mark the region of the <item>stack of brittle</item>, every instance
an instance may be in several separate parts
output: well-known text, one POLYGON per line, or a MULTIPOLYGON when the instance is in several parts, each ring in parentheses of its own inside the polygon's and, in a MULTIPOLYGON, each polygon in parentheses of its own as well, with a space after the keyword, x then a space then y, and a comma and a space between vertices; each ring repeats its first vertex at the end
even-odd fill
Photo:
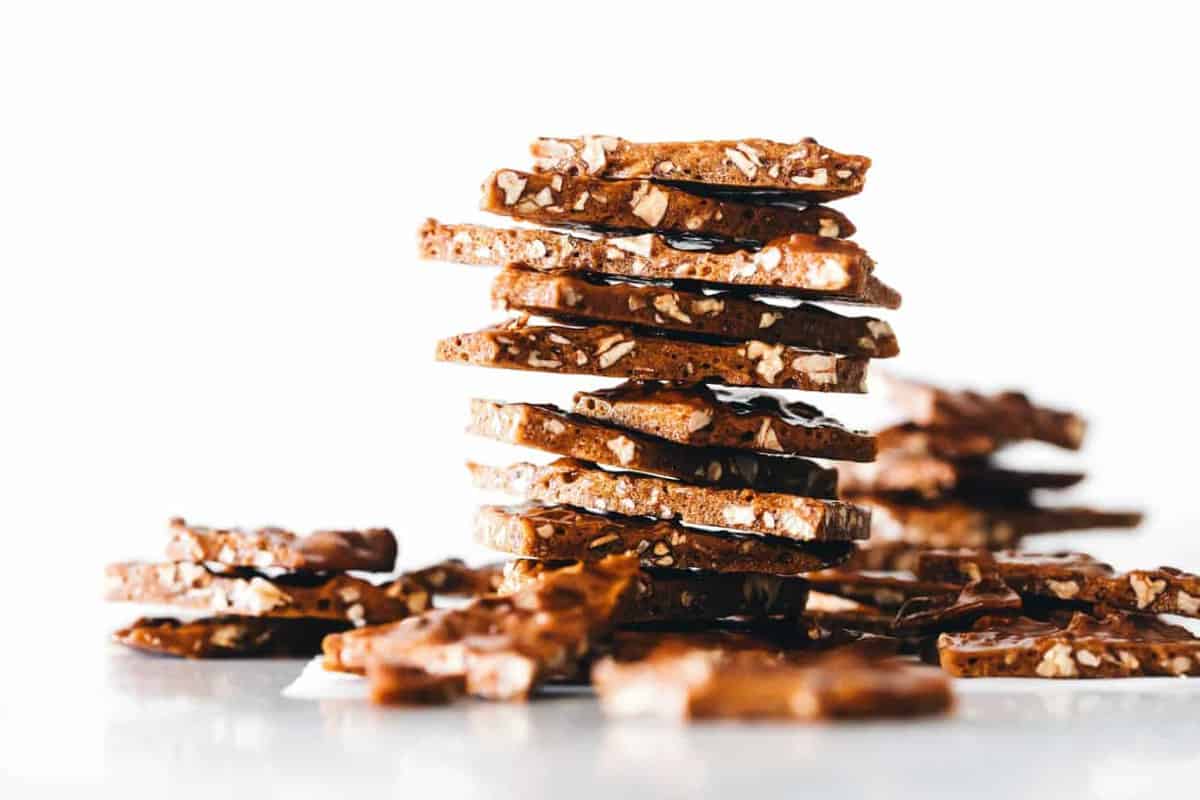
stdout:
MULTIPOLYGON (((793 651, 830 639, 830 633, 803 620, 809 588, 803 574, 843 563, 870 531, 869 511, 838 499, 837 473, 811 459, 870 461, 875 456, 875 437, 845 427, 785 391, 865 393, 868 361, 899 353, 892 327, 879 318, 842 315, 810 301, 897 308, 901 297, 876 277, 870 255, 847 239, 855 228, 844 215, 821 203, 861 192, 870 159, 836 152, 811 140, 785 144, 760 139, 644 144, 603 136, 534 141, 534 170, 499 169, 483 185, 482 209, 543 227, 498 228, 427 221, 419 232, 419 251, 427 259, 502 267, 491 288, 495 304, 518 315, 503 324, 439 341, 437 359, 478 366, 624 379, 618 386, 577 393, 569 408, 529 402, 471 401, 469 430, 477 435, 554 454, 551 463, 469 464, 476 487, 514 494, 523 505, 483 507, 476 516, 476 541, 510 556, 502 589, 509 603, 541 608, 543 586, 617 557, 635 560, 630 589, 612 607, 610 634, 599 644, 614 651, 597 668, 601 693, 620 692, 621 676, 646 675, 628 664, 630 651, 660 679, 698 658, 712 670, 704 691, 723 697, 750 678, 780 687, 758 704, 728 713, 833 717, 847 711, 795 699, 837 671, 816 662, 796 667, 793 651), (670 639, 646 644, 646 626, 670 630, 670 639), (755 652, 729 661, 729 637, 755 652), (621 645, 638 635, 638 648, 621 645)), ((862 669, 902 693, 908 672, 862 669)), ((326 659, 336 669, 352 661, 368 660, 342 645, 326 659)), ((722 713, 709 699, 702 712, 685 701, 675 710, 690 714, 722 713)), ((408 622, 396 625, 392 641, 412 636, 408 622)), ((392 658, 400 666, 421 666, 409 655, 392 658)))
POLYGON ((810 575, 809 617, 824 623, 893 636, 958 677, 1084 678, 1200 675, 1200 641, 1185 627, 1158 616, 1200 617, 1200 576, 1167 567, 1120 572, 1084 553, 1033 553, 1017 549, 1027 535, 1137 526, 1142 516, 1137 512, 1042 504, 1035 493, 1072 487, 1084 478, 1082 473, 1030 471, 999 466, 995 453, 1010 443, 1036 441, 1075 451, 1082 446, 1086 425, 1079 415, 1036 405, 1018 391, 987 395, 888 378, 890 397, 910 418, 878 433, 879 459, 868 465, 838 465, 842 496, 873 509, 872 539, 842 566, 810 575))
POLYGON ((988 395, 970 391, 956 391, 882 375, 889 400, 906 414, 908 419, 878 432, 879 456, 872 464, 837 465, 841 496, 873 509, 872 541, 856 555, 856 565, 874 569, 909 569, 923 547, 962 547, 994 550, 1017 547, 1026 535, 1136 526, 1142 520, 1139 512, 1042 504, 1037 495, 1075 486, 1086 477, 1080 472, 1017 470, 998 464, 994 456, 1007 446, 1024 442, 1038 442, 1077 451, 1083 442, 1087 424, 1078 414, 1035 405, 1022 393, 1011 391, 988 395))
POLYGON ((199 618, 146 617, 114 634, 118 643, 186 658, 321 654, 324 669, 364 676, 376 703, 439 704, 465 695, 488 700, 525 700, 552 684, 592 685, 609 714, 820 719, 931 714, 953 705, 948 675, 1064 678, 1200 674, 1200 639, 1158 614, 1200 618, 1200 576, 1167 567, 1121 572, 1082 553, 1033 554, 1016 549, 1028 534, 1138 525, 1140 513, 1041 504, 1035 493, 1074 486, 1083 474, 1011 469, 996 462, 995 453, 1013 442, 1038 441, 1076 451, 1086 430, 1079 415, 1037 406, 1019 392, 985 395, 888 378, 889 394, 909 418, 876 434, 848 428, 794 395, 796 391, 864 394, 869 361, 898 355, 897 337, 881 318, 840 314, 814 302, 897 309, 901 296, 877 278, 848 218, 823 203, 861 192, 870 161, 804 140, 792 144, 763 140, 637 143, 606 136, 535 140, 532 171, 501 169, 486 178, 481 207, 528 225, 505 228, 426 221, 418 235, 425 259, 501 267, 491 287, 495 305, 516 314, 505 322, 437 342, 437 360, 475 366, 619 379, 615 386, 577 391, 567 406, 476 398, 470 402, 470 433, 555 456, 501 465, 467 464, 475 487, 515 496, 521 504, 479 508, 473 537, 509 560, 474 569, 454 559, 377 582, 347 572, 392 572, 398 547, 390 530, 322 531, 304 537, 279 529, 210 529, 172 520, 165 562, 109 565, 108 599, 164 605, 199 618))

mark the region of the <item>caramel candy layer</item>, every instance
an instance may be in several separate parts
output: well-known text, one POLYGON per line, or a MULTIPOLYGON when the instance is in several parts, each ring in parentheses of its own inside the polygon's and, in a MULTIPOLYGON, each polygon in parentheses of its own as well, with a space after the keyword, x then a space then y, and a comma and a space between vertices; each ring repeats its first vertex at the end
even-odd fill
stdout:
POLYGON ((403 686, 412 686, 414 676, 408 671, 417 670, 433 676, 461 676, 465 692, 488 699, 508 700, 525 698, 546 679, 577 676, 580 660, 589 654, 596 639, 609 631, 614 613, 632 587, 637 560, 619 557, 559 570, 507 597, 491 596, 478 598, 462 609, 436 609, 392 625, 378 626, 327 637, 323 645, 327 669, 367 673, 373 685, 375 699, 384 702, 408 696, 403 686))
POLYGON ((643 516, 804 541, 836 541, 866 538, 869 533, 869 514, 848 503, 797 496, 792 494, 695 486, 680 482, 630 473, 606 471, 584 461, 560 459, 543 466, 523 462, 502 468, 468 463, 476 487, 503 491, 547 505, 564 505, 601 512, 616 512, 630 516, 643 516))
POLYGON ((393 587, 376 586, 366 581, 343 574, 321 575, 293 573, 271 578, 251 570, 213 571, 203 565, 186 562, 144 563, 127 562, 108 565, 106 569, 106 600, 158 604, 209 611, 216 615, 292 618, 300 617, 344 621, 359 625, 389 622, 422 611, 428 605, 428 595, 421 593, 405 593, 393 587))
MULTIPOLYGON (((797 617, 803 614, 809 585, 801 578, 749 573, 719 573, 674 570, 644 569, 637 574, 635 589, 615 612, 614 621, 618 624, 711 621, 729 617, 753 618, 774 615, 797 617)), ((508 562, 501 593, 515 593, 565 565, 559 563, 522 559, 508 562)))
POLYGON ((188 525, 183 519, 175 518, 170 521, 166 558, 175 561, 212 562, 237 567, 269 568, 274 567, 292 570, 331 571, 361 570, 386 572, 394 569, 398 543, 389 529, 344 530, 323 530, 304 536, 280 528, 270 527, 248 530, 238 528, 224 529, 188 525))
POLYGON ((569 275, 557 275, 512 267, 500 271, 491 289, 495 306, 575 323, 596 321, 736 340, 758 340, 791 345, 810 350, 878 358, 898 355, 899 348, 890 324, 874 318, 848 318, 809 303, 786 308, 732 295, 712 295, 659 285, 597 282, 569 275))
POLYGON ((471 402, 470 432, 499 441, 536 448, 574 458, 674 477, 697 483, 717 486, 791 492, 800 495, 831 498, 837 494, 836 472, 801 458, 765 455, 713 448, 688 447, 630 430, 616 428, 562 412, 552 407, 519 403, 505 404, 477 399, 471 402))
POLYGON ((573 225, 615 231, 647 231, 684 236, 696 236, 764 243, 796 232, 834 238, 847 238, 855 233, 854 225, 841 213, 824 206, 802 207, 758 204, 699 195, 674 187, 643 180, 607 180, 556 173, 532 174, 504 168, 493 173, 484 181, 481 205, 483 210, 549 226, 573 225))
POLYGON ((853 544, 840 542, 802 543, 774 537, 719 533, 652 519, 591 514, 566 508, 525 505, 511 507, 485 506, 476 514, 475 538, 478 543, 509 555, 550 560, 596 560, 611 554, 636 554, 642 566, 705 570, 716 572, 759 572, 780 575, 794 575, 835 565, 848 556, 853 544))
POLYGON ((937 595, 911 598, 900 608, 893 623, 893 632, 899 635, 915 636, 963 629, 983 616, 1018 616, 1023 609, 1022 598, 1001 580, 986 577, 967 583, 960 591, 950 595, 937 595))
POLYGON ((738 190, 760 190, 821 202, 860 193, 871 162, 866 156, 843 154, 821 145, 809 137, 794 143, 782 143, 760 138, 679 142, 638 143, 611 136, 589 135, 576 138, 538 138, 530 147, 536 170, 595 176, 613 179, 645 178, 684 184, 702 184, 738 190))
POLYGON ((984 576, 994 575, 1022 594, 1099 605, 1134 612, 1200 617, 1200 576, 1170 567, 1119 572, 1085 554, 1073 553, 1036 554, 1013 552, 993 553, 969 550, 936 550, 923 553, 918 560, 917 568, 922 574, 942 580, 962 582, 984 576))
POLYGON ((131 648, 151 653, 189 658, 308 657, 320 653, 322 640, 327 635, 350 628, 350 622, 303 618, 288 619, 235 616, 223 616, 186 621, 170 618, 141 618, 112 634, 114 641, 131 648))
POLYGON ((953 500, 929 502, 908 502, 878 495, 854 496, 853 502, 872 511, 872 540, 895 540, 928 547, 999 549, 1012 546, 1022 535, 1094 529, 1136 527, 1142 520, 1139 512, 1111 511, 1072 507, 984 507, 953 500))
POLYGON ((1112 678, 1157 675, 1162 676, 1200 675, 1200 641, 1184 628, 1162 622, 1151 616, 1112 613, 1099 619, 1077 612, 1066 625, 1022 618, 1014 620, 985 618, 978 621, 973 631, 941 634, 936 645, 943 670, 960 677, 1112 678))
POLYGON ((1073 413, 1036 406, 1023 393, 1011 391, 988 395, 967 391, 946 390, 927 384, 885 376, 886 391, 890 400, 905 410, 918 425, 942 429, 978 431, 1005 441, 1037 440, 1075 450, 1081 446, 1086 430, 1085 420, 1073 413))
POLYGON ((781 344, 770 344, 759 340, 720 344, 641 333, 631 329, 597 325, 587 328, 511 325, 494 327, 441 340, 436 347, 436 359, 485 367, 638 379, 675 381, 689 384, 708 383, 850 393, 866 392, 867 358, 809 352, 781 344))
POLYGON ((616 716, 651 715, 678 718, 788 718, 802 720, 910 716, 946 711, 953 703, 948 680, 935 670, 890 659, 873 659, 837 650, 816 654, 799 663, 756 650, 723 650, 667 643, 634 661, 604 658, 593 667, 592 678, 605 712, 616 716))
POLYGON ((854 461, 871 461, 875 456, 875 438, 866 432, 850 430, 807 403, 786 400, 775 394, 758 391, 711 387, 701 384, 682 387, 654 382, 629 381, 613 388, 575 393, 573 410, 578 414, 687 445, 719 447, 854 461))
POLYGON ((792 234, 755 249, 728 247, 701 249, 676 247, 656 234, 586 238, 545 229, 525 228, 502 229, 470 224, 447 225, 428 218, 418 232, 419 255, 426 259, 483 265, 517 264, 526 268, 555 273, 583 273, 598 277, 687 282, 707 289, 899 308, 901 295, 873 275, 874 261, 853 242, 806 234, 792 234))

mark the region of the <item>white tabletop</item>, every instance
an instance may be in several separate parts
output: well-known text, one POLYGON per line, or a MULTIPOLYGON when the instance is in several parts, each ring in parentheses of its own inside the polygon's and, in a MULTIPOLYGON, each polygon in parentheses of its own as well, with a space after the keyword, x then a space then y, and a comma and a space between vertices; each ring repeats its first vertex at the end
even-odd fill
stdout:
POLYGON ((747 792, 875 797, 955 795, 979 798, 1023 796, 1160 797, 1170 784, 1192 778, 1200 766, 1200 681, 1161 679, 1115 682, 998 681, 958 682, 960 703, 952 716, 915 721, 816 725, 717 723, 686 725, 650 720, 608 720, 587 694, 557 694, 526 704, 461 703, 451 707, 418 710, 375 707, 362 700, 353 679, 323 680, 306 661, 196 661, 150 657, 103 644, 87 656, 28 665, 24 679, 12 674, 0 708, 0 796, 24 798, 93 787, 129 796, 216 797, 235 791, 239 797, 335 798, 361 786, 417 798, 535 798, 732 797, 747 792))

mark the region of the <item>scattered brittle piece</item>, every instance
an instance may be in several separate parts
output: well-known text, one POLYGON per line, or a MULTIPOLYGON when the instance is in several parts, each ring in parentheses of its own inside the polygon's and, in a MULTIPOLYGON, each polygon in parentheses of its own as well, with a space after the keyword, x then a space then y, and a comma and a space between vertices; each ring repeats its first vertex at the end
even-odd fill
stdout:
POLYGON ((1097 618, 1077 612, 1065 626, 1054 621, 982 618, 967 632, 941 634, 937 643, 941 665, 947 672, 960 677, 1114 678, 1152 675, 1177 676, 1200 674, 1200 641, 1183 627, 1165 623, 1151 616, 1113 613, 1097 618))
POLYGON ((901 295, 873 275, 874 261, 854 242, 807 234, 792 234, 755 249, 678 247, 656 234, 588 238, 540 228, 498 228, 469 224, 444 224, 429 218, 418 231, 419 254, 422 258, 468 264, 487 265, 517 264, 524 267, 550 273, 583 273, 598 277, 684 282, 716 290, 899 308, 901 295))
POLYGON ((734 650, 667 641, 636 660, 622 661, 610 656, 596 663, 591 675, 605 712, 617 716, 648 714, 676 718, 788 718, 800 720, 909 716, 943 712, 953 704, 951 692, 945 676, 930 668, 890 659, 869 658, 841 650, 813 653, 807 659, 783 658, 774 653, 749 649, 734 650))
POLYGON ((849 393, 865 393, 868 358, 816 353, 782 344, 773 344, 758 340, 736 343, 716 343, 637 332, 633 329, 599 325, 584 328, 516 324, 488 328, 443 339, 436 346, 436 360, 496 368, 681 382, 689 384, 708 383, 849 393))
POLYGON ((613 179, 647 178, 709 188, 770 191, 815 201, 831 200, 860 192, 871 161, 866 156, 844 154, 823 146, 814 139, 806 138, 794 143, 785 143, 759 138, 732 140, 639 143, 612 136, 589 135, 575 138, 539 138, 530 145, 536 170, 589 175, 613 179))
POLYGON ((898 452, 883 452, 875 462, 858 464, 844 463, 834 465, 839 474, 839 486, 843 495, 900 493, 918 495, 925 498, 976 496, 991 497, 1006 493, 1021 493, 1037 489, 1064 489, 1077 484, 1086 477, 1081 473, 1014 470, 998 467, 985 461, 951 460, 929 455, 914 455, 898 452))
POLYGON ((716 532, 653 519, 593 514, 567 508, 526 505, 513 507, 485 506, 476 514, 475 538, 478 543, 509 555, 550 560, 596 560, 611 554, 636 554, 644 568, 698 569, 719 572, 758 572, 789 576, 835 565, 846 558, 854 545, 847 542, 800 542, 774 537, 716 532))
POLYGON ((869 433, 848 429, 809 404, 785 399, 771 393, 698 384, 683 386, 653 382, 628 381, 616 387, 575 393, 573 409, 578 414, 687 445, 733 448, 852 461, 871 461, 875 456, 875 440, 869 433))
POLYGON ((574 225, 613 231, 646 231, 764 243, 796 232, 844 239, 854 234, 855 226, 841 213, 824 206, 800 207, 749 203, 738 200, 702 196, 672 186, 643 180, 608 180, 557 173, 527 173, 505 168, 492 173, 484 182, 481 209, 530 222, 554 226, 574 225))
POLYGON ((630 590, 637 569, 635 558, 615 557, 559 570, 509 596, 482 596, 461 609, 436 609, 398 623, 328 636, 323 643, 326 669, 366 673, 375 688, 373 695, 377 701, 408 700, 414 669, 432 676, 461 677, 464 690, 471 695, 496 700, 524 699, 546 679, 576 676, 581 660, 590 653, 596 639, 611 629, 613 613, 630 590))
POLYGON ((110 601, 162 604, 183 608, 208 611, 214 614, 282 618, 300 617, 346 621, 358 626, 394 621, 424 610, 428 604, 428 595, 422 592, 406 593, 343 574, 290 573, 272 577, 245 568, 219 572, 202 565, 188 562, 143 563, 126 562, 111 564, 106 568, 106 599, 110 601))
MULTIPOLYGON (((753 618, 774 615, 798 617, 803 613, 809 587, 803 578, 751 573, 717 573, 698 571, 641 569, 635 580, 635 591, 628 595, 613 615, 616 624, 710 621, 731 617, 753 618)), ((553 562, 519 559, 507 563, 501 594, 513 593, 574 562, 553 562)))
POLYGON ((846 317, 810 303, 792 307, 770 304, 729 294, 715 295, 655 284, 610 283, 574 276, 510 267, 499 272, 491 290, 495 306, 582 325, 594 321, 734 340, 756 340, 790 345, 810 350, 876 358, 895 356, 900 351, 890 324, 879 319, 846 317))
POLYGON ((994 574, 1019 593, 1058 600, 1094 604, 1125 611, 1200 617, 1200 576, 1170 567, 1119 572, 1085 554, 1075 553, 1040 554, 1013 552, 994 553, 969 550, 934 550, 919 556, 917 569, 924 575, 942 580, 972 580, 973 576, 994 574))
POLYGON ((536 448, 574 458, 679 478, 695 483, 724 487, 784 491, 806 496, 833 498, 837 494, 836 472, 805 459, 712 448, 690 447, 645 435, 637 431, 609 426, 547 406, 519 403, 503 404, 475 398, 471 404, 469 432, 495 440, 536 448))
POLYGON ((322 639, 327 635, 346 630, 351 624, 345 621, 321 619, 223 616, 184 621, 172 618, 140 618, 113 634, 114 641, 131 648, 151 653, 189 658, 308 657, 320 652, 322 639))
POLYGON ((564 458, 543 466, 524 462, 503 467, 467 464, 477 488, 505 491, 527 500, 550 505, 565 505, 595 511, 678 520, 684 524, 723 528, 804 541, 829 541, 867 538, 870 522, 868 514, 849 503, 784 493, 702 486, 633 473, 608 471, 576 459, 564 458))
POLYGON ((968 391, 954 391, 915 381, 904 380, 891 376, 882 376, 890 400, 903 408, 918 425, 934 428, 977 431, 1005 441, 1037 440, 1070 449, 1079 449, 1086 431, 1086 423, 1081 417, 1073 413, 1036 406, 1023 393, 1010 391, 989 395, 968 391))
POLYGON ((387 572, 395 567, 397 544, 393 533, 387 529, 343 530, 321 530, 302 536, 281 528, 269 527, 252 530, 236 528, 225 529, 189 525, 181 518, 173 518, 169 524, 170 539, 167 546, 166 558, 175 561, 212 562, 229 566, 261 568, 278 567, 291 570, 332 571, 358 570, 387 572))
POLYGON ((940 500, 929 502, 908 501, 881 495, 855 495, 853 502, 872 511, 872 541, 899 541, 926 547, 1000 549, 1013 546, 1025 534, 1064 532, 1078 530, 1136 527, 1143 517, 1137 512, 1100 510, 1080 507, 980 506, 956 500, 940 500))

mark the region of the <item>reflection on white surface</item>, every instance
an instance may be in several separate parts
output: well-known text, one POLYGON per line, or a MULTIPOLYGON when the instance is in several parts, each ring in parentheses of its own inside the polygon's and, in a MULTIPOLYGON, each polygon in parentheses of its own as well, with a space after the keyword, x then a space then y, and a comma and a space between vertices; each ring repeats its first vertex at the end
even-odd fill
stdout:
POLYGON ((1200 692, 1200 680, 1183 677, 1146 677, 1134 679, 1064 679, 1058 678, 1050 680, 1019 678, 971 678, 955 679, 954 688, 960 697, 985 694, 1022 694, 1078 696, 1096 694, 1130 694, 1164 696, 1171 696, 1184 692, 1200 692))
POLYGON ((322 657, 318 656, 305 663, 297 678, 282 689, 282 696, 297 699, 346 699, 365 700, 367 696, 366 682, 360 677, 355 675, 326 670, 322 667, 322 657))
POLYGON ((1145 772, 1153 769, 1155 792, 1163 792, 1163 781, 1195 774, 1200 727, 1200 680, 1129 680, 1116 690, 1105 682, 963 681, 958 710, 950 717, 913 721, 828 725, 712 723, 692 726, 655 720, 605 720, 592 698, 567 691, 527 704, 497 705, 468 701, 449 708, 395 709, 374 707, 361 698, 359 681, 341 677, 299 680, 312 663, 291 660, 196 662, 151 657, 106 648, 73 664, 46 664, 39 677, 52 679, 56 694, 9 692, 0 707, 0 786, 121 786, 125 796, 187 797, 226 792, 232 782, 253 796, 323 797, 367 785, 409 795, 429 790, 439 797, 502 798, 680 797, 735 797, 749 791, 833 791, 844 797, 892 797, 906 789, 928 796, 970 790, 975 797, 1072 795, 1085 786, 1101 797, 1138 797, 1151 791, 1145 772))

